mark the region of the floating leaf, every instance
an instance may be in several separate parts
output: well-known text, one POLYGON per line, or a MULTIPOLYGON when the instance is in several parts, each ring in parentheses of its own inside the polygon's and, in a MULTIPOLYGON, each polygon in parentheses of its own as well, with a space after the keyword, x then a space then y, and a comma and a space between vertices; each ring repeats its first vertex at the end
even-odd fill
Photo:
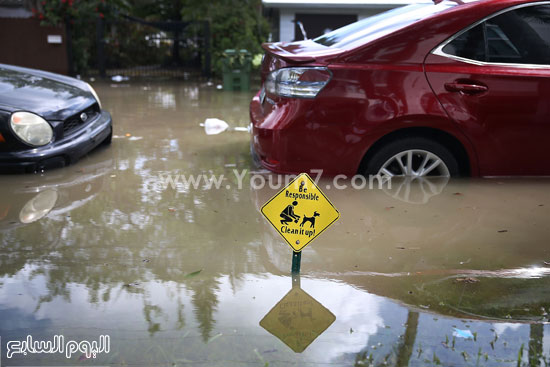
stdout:
POLYGON ((518 356, 517 365, 518 367, 521 366, 521 362, 523 358, 523 354, 524 344, 522 344, 518 352, 518 356))
POLYGON ((207 343, 208 344, 212 342, 217 339, 223 335, 222 333, 219 333, 208 340, 207 343))
POLYGON ((184 278, 191 278, 196 276, 202 272, 202 269, 199 270, 191 273, 190 273, 184 276, 184 278))

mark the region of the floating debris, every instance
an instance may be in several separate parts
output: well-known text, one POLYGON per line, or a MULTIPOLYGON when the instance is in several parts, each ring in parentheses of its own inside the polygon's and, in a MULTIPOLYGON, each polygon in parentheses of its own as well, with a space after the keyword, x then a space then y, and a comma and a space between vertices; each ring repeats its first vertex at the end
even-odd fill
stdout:
POLYGON ((474 336, 470 330, 463 330, 455 328, 453 328, 453 336, 466 339, 474 339, 474 336))
POLYGON ((477 283, 480 281, 476 278, 470 277, 466 277, 464 278, 457 278, 456 277, 455 282, 460 283, 468 283, 470 284, 477 283))
POLYGON ((190 273, 184 276, 184 278, 189 278, 197 276, 198 274, 202 272, 202 269, 199 270, 191 273, 190 273))
POLYGON ((208 344, 212 342, 217 339, 223 335, 222 333, 219 333, 208 340, 207 343, 208 344))
POLYGON ((112 76, 111 79, 112 81, 117 82, 128 81, 129 79, 130 78, 126 76, 116 75, 114 76, 112 76))
POLYGON ((229 127, 228 123, 222 120, 215 118, 207 118, 204 123, 204 127, 206 135, 216 135, 221 133, 228 129, 229 127))

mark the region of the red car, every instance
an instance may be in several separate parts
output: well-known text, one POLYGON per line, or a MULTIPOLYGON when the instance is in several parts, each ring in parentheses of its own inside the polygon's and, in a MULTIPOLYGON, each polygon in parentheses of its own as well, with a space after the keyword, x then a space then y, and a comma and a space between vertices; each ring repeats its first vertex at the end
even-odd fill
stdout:
POLYGON ((417 4, 395 9, 349 25, 312 40, 289 43, 263 44, 266 53, 262 65, 262 88, 252 101, 250 107, 253 152, 265 168, 280 173, 294 173, 322 169, 328 175, 379 174, 390 176, 457 176, 550 175, 550 1, 501 0, 455 1, 434 0, 434 3, 417 4))

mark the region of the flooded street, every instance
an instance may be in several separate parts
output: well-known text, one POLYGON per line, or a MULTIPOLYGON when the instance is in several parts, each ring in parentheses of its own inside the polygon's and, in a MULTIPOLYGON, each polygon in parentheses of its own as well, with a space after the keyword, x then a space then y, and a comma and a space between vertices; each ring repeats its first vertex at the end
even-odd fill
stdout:
POLYGON ((291 276, 291 249, 263 217, 259 208, 280 190, 262 182, 282 183, 277 176, 255 167, 250 153, 248 133, 233 128, 248 126, 248 105, 253 93, 227 92, 195 83, 139 83, 94 84, 106 110, 112 113, 115 133, 112 146, 94 151, 74 165, 40 174, 0 176, 0 306, 1 366, 308 366, 468 366, 546 366, 550 359, 550 263, 550 178, 501 178, 392 182, 392 188, 354 189, 351 181, 340 181, 347 189, 335 189, 332 178, 323 178, 318 184, 340 212, 340 219, 303 250, 300 278, 291 276), (80 350, 73 353, 41 353, 12 348, 11 358, 7 359, 7 341, 25 341, 30 334, 33 340, 51 340, 61 334, 65 341, 97 341, 108 334, 111 349, 90 357, 80 350), (206 179, 196 187, 180 180, 167 185, 166 177, 222 177, 220 188, 209 188, 206 179), (225 120, 231 127, 218 135, 207 135, 202 124, 208 117, 225 120))

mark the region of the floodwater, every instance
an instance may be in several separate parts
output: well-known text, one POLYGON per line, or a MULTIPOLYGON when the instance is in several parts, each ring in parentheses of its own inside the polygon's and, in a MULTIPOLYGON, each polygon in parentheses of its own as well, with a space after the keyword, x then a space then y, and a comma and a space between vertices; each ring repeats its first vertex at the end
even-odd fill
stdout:
POLYGON ((95 85, 105 107, 113 114, 116 135, 110 148, 96 150, 73 166, 34 175, 0 177, 0 322, 1 366, 369 366, 468 366, 545 366, 550 358, 549 296, 550 254, 550 179, 514 178, 394 182, 391 187, 354 189, 347 180, 348 189, 336 190, 330 177, 318 182, 342 216, 302 252, 301 276, 291 277, 291 250, 258 211, 279 189, 261 185, 262 181, 277 183, 279 178, 255 167, 249 153, 249 134, 232 128, 248 126, 249 93, 230 93, 194 83, 139 83, 95 85), (64 342, 65 352, 43 353, 24 344, 28 340, 64 342), (207 135, 201 124, 208 118, 222 118, 231 128, 217 135, 207 135), (207 189, 207 180, 194 187, 175 176, 223 177, 219 189, 207 189), (86 355, 86 341, 99 343, 97 355, 86 355), (174 185, 163 185, 166 176, 176 180, 174 185))

